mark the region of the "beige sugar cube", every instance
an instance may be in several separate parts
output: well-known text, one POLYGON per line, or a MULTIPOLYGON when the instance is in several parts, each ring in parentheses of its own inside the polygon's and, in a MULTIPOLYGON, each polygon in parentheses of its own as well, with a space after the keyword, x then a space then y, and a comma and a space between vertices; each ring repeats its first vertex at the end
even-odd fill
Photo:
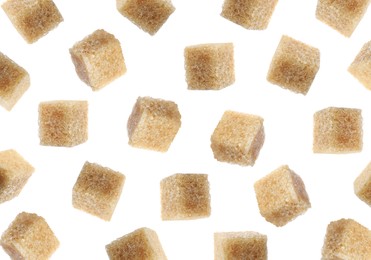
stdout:
POLYGON ((125 180, 125 176, 121 173, 94 163, 85 162, 85 163, 73 188, 72 201, 74 207, 96 216, 106 221, 110 220, 113 214, 121 194, 125 180))
POLYGON ((261 215, 269 222, 277 226, 283 226, 305 212, 311 207, 308 195, 305 189, 305 186, 300 176, 295 173, 286 165, 280 167, 271 173, 259 180, 254 185, 254 187, 259 208, 261 215))
POLYGON ((184 51, 185 62, 186 80, 188 85, 188 89, 193 90, 219 90, 233 84, 235 82, 234 59, 234 48, 232 43, 211 43, 209 44, 200 44, 186 47, 184 51))
POLYGON ((14 150, 7 150, 0 152, 0 203, 10 200, 19 195, 19 194, 33 173, 34 169, 21 155, 14 150))
POLYGON ((363 142, 362 117, 360 109, 330 107, 319 111, 314 114, 313 146, 313 153, 346 153, 359 152, 362 150, 363 142))
POLYGON ((217 260, 247 259, 256 260, 266 260, 268 256, 267 247, 267 236, 256 232, 246 231, 248 232, 232 232, 214 233, 214 259, 217 260))
POLYGON ((271 17, 273 13, 278 0, 224 0, 221 16, 247 29, 256 30, 261 30, 266 29, 269 23, 271 17))
POLYGON ((92 88, 93 91, 101 89, 119 77, 125 74, 126 70, 126 67, 120 43, 115 37, 115 36, 101 29, 94 32, 75 44, 69 51, 77 74, 82 81, 92 88))
POLYGON ((310 88, 320 67, 320 52, 318 49, 284 35, 281 39, 271 62, 267 76, 267 80, 271 83, 300 94, 306 95, 310 88))
POLYGON ((370 162, 358 177, 355 179, 354 184, 354 191, 355 193, 359 198, 370 206, 371 206, 371 162, 370 162))
POLYGON ((331 222, 327 227, 327 229, 323 247, 322 250, 322 259, 325 260, 343 259, 356 260, 364 260, 371 259, 371 231, 357 222, 351 219, 341 219, 336 221, 331 222))
POLYGON ((227 162, 237 164, 244 166, 250 165, 253 166, 263 145, 265 137, 263 123, 264 120, 258 116, 247 114, 231 111, 226 111, 219 122, 211 137, 211 146, 215 159, 222 162, 227 162))
POLYGON ((106 246, 106 250, 110 260, 138 260, 142 259, 149 260, 166 260, 167 258, 165 254, 157 234, 154 230, 145 227, 136 230, 117 239, 112 242, 106 246))
POLYGON ((156 34, 168 19, 171 14, 175 11, 175 7, 172 5, 171 0, 116 0, 117 9, 122 15, 128 19, 133 23, 144 31, 152 35, 156 34))
POLYGON ((356 57, 352 63, 349 67, 348 70, 354 77, 358 79, 360 83, 364 85, 367 88, 371 90, 371 41, 370 41, 366 43, 365 43, 356 57))
POLYGON ((134 106, 131 114, 128 120, 127 126, 129 139, 129 144, 134 147, 148 149, 163 152, 167 152, 181 125, 181 116, 179 112, 177 104, 173 102, 160 99, 156 99, 149 97, 139 97, 134 106))
POLYGON ((18 215, 8 228, 2 235, 0 243, 4 250, 9 255, 11 259, 30 259, 45 260, 49 259, 59 246, 59 242, 58 240, 44 218, 32 213, 23 212, 18 215))
POLYGON ((53 29, 58 26, 58 24, 62 22, 63 18, 55 4, 52 0, 8 0, 1 6, 10 20, 21 36, 29 43, 34 43, 53 29))
POLYGON ((316 11, 316 18, 339 32, 345 36, 350 37, 358 25, 365 13, 371 0, 318 0, 316 11))
POLYGON ((161 192, 161 215, 163 220, 188 220, 209 217, 211 212, 209 188, 208 175, 204 174, 174 174, 162 180, 160 184, 161 192))

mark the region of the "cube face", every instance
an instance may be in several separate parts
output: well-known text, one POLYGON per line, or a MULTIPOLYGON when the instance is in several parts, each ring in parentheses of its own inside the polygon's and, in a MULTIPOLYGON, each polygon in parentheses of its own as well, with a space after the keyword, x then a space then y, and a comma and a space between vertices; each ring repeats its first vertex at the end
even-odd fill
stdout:
POLYGON ((322 250, 322 259, 326 260, 335 259, 371 259, 371 231, 357 222, 351 219, 339 219, 341 220, 334 221, 329 224, 327 228, 324 244, 322 250))
POLYGON ((33 173, 34 169, 23 157, 14 150, 8 150, 0 152, 0 203, 10 200, 19 195, 24 186, 33 173))
POLYGON ((56 6, 52 0, 8 0, 1 6, 17 30, 25 40, 29 43, 34 43, 53 29, 61 22, 64 20, 56 6))
POLYGON ((340 0, 318 0, 316 14, 317 19, 323 22, 347 37, 350 37, 358 25, 366 11, 371 0, 346 0, 348 1, 340 0))
POLYGON ((358 176, 354 182, 354 189, 355 193, 359 198, 370 206, 371 206, 371 163, 369 163, 362 173, 358 176))
POLYGON ((134 147, 148 149, 163 152, 167 152, 181 125, 181 116, 179 112, 177 104, 173 102, 160 99, 156 99, 149 97, 139 97, 134 106, 131 114, 128 120, 127 127, 129 139, 129 144, 134 147))
POLYGON ((162 27, 169 17, 175 10, 175 9, 170 0, 116 0, 116 5, 119 12, 144 31, 152 35, 156 34, 158 30, 162 27))
POLYGON ((277 226, 283 226, 305 212, 311 207, 308 195, 305 189, 305 186, 300 176, 295 173, 286 165, 282 166, 263 178, 257 181, 254 185, 254 187, 258 204, 261 215, 269 222, 277 226))
POLYGON ((9 111, 13 108, 13 107, 26 91, 30 85, 30 79, 29 75, 26 70, 18 65, 4 54, 0 53, 0 105, 9 111))
POLYGON ((247 29, 256 30, 261 30, 266 29, 268 25, 278 0, 229 0, 225 0, 223 6, 221 16, 247 29))
POLYGON ((282 36, 282 37, 271 62, 267 77, 267 80, 271 83, 300 94, 306 95, 310 88, 320 66, 320 53, 318 49, 286 36, 282 36))
POLYGON ((185 60, 186 80, 188 85, 188 89, 193 90, 218 90, 227 87, 235 82, 234 61, 234 48, 232 43, 214 43, 212 44, 203 44, 186 47, 184 53, 185 60))
POLYGON ((232 111, 226 111, 219 122, 211 137, 211 147, 213 151, 215 159, 222 162, 227 162, 242 165, 240 166, 254 165, 255 162, 263 145, 265 137, 263 123, 264 120, 261 117, 232 111))
POLYGON ((366 88, 371 89, 371 41, 368 41, 370 42, 365 43, 353 62, 352 63, 349 67, 348 70, 351 74, 361 82, 366 88))
POLYGON ((106 250, 110 260, 122 260, 120 259, 137 260, 145 259, 152 260, 165 260, 167 259, 160 242, 158 237, 155 231, 148 228, 140 228, 112 242, 106 246, 106 250))
POLYGON ((47 146, 58 146, 71 147, 86 142, 88 138, 88 105, 87 101, 68 101, 63 100, 57 101, 41 102, 39 106, 39 130, 40 144, 47 146))
POLYGON ((313 152, 318 153, 344 153, 361 152, 363 145, 362 119, 361 110, 358 109, 330 107, 319 111, 314 114, 314 121, 313 152))
POLYGON ((59 242, 50 228, 45 219, 35 214, 31 213, 21 212, 2 235, 1 240, 1 245, 9 256, 13 259, 35 259, 46 260, 50 258, 51 256, 59 246, 59 242))
POLYGON ((82 81, 91 87, 94 91, 103 88, 114 80, 126 73, 126 67, 120 43, 113 35, 103 30, 96 30, 95 32, 75 44, 70 50, 71 57, 74 64, 76 72, 82 81))
POLYGON ((256 232, 246 231, 248 232, 232 232, 214 233, 214 259, 217 260, 244 259, 266 260, 268 256, 267 247, 267 236, 256 232))
POLYGON ((83 167, 77 180, 73 188, 72 202, 74 207, 96 216, 104 220, 109 221, 112 216, 120 197, 125 180, 125 175, 94 163, 86 162, 83 167))
POLYGON ((208 176, 205 174, 175 174, 162 180, 160 185, 161 189, 161 214, 163 220, 188 220, 209 217, 211 212, 208 176))

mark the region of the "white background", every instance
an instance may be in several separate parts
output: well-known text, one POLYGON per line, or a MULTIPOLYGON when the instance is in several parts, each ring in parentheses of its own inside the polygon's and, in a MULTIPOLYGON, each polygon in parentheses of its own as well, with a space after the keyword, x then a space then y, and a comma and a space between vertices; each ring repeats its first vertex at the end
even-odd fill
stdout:
MULTIPOLYGON (((366 14, 351 38, 346 38, 315 18, 316 1, 279 0, 267 31, 249 31, 221 17, 222 0, 172 0, 176 10, 155 36, 148 35, 118 13, 114 1, 96 1, 80 0, 70 1, 54 0, 65 20, 56 29, 32 45, 27 44, 16 31, 2 10, 0 12, 0 50, 28 71, 31 76, 31 86, 10 113, 0 108, 0 150, 15 149, 37 169, 18 197, 0 206, 0 232, 4 231, 19 212, 24 211, 37 213, 45 218, 61 242, 52 259, 107 259, 105 245, 117 238, 143 226, 156 230, 168 258, 177 260, 202 259, 213 259, 213 233, 224 231, 256 231, 268 235, 269 259, 320 259, 324 236, 328 222, 342 218, 352 218, 371 229, 371 209, 354 195, 352 183, 371 159, 371 93, 346 71, 348 67, 364 43, 370 40, 371 11, 366 14), (120 40, 128 70, 126 74, 98 92, 94 92, 77 78, 68 50, 76 42, 100 27, 113 34, 120 40), (210 137, 225 109, 260 115, 265 119, 266 140, 254 167, 243 167, 215 161, 210 146, 210 137), (128 144, 126 124, 132 108, 138 96, 150 96, 174 101, 178 104, 182 117, 182 126, 168 152, 160 153, 132 148, 128 144), (306 213, 283 227, 278 228, 264 220, 259 213, 253 187, 254 182, 285 163, 304 180, 312 206, 306 213), (312 121, 314 112, 330 106, 361 108, 364 121, 364 147, 361 153, 338 155, 312 154, 312 121), (236 83, 220 91, 188 91, 185 79, 183 52, 187 45, 215 42, 233 42, 235 47, 236 83), (38 102, 57 99, 89 100, 89 140, 84 144, 71 148, 44 147, 39 145, 38 132, 38 102), (318 48, 321 52, 321 66, 309 93, 305 96, 282 89, 267 82, 266 77, 270 62, 279 41, 283 33, 318 48), (72 188, 86 159, 126 174, 126 181, 121 198, 111 221, 107 222, 71 207, 72 188), (159 184, 161 179, 175 173, 208 173, 210 182, 212 214, 209 218, 191 221, 161 221, 159 184)), ((8 259, 7 255, 1 250, 0 259, 8 259)))

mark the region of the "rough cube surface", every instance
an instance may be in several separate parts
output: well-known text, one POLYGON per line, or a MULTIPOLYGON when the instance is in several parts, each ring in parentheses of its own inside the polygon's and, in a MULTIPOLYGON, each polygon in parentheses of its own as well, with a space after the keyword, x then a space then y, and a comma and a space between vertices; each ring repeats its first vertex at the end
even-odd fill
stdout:
POLYGON ((131 114, 128 120, 127 126, 129 139, 129 144, 134 147, 143 148, 163 152, 167 152, 181 125, 181 116, 178 110, 178 106, 173 102, 160 99, 156 99, 149 97, 139 97, 134 106, 131 114))
POLYGON ((352 63, 349 67, 348 70, 351 74, 361 82, 366 88, 371 89, 371 41, 370 41, 366 43, 365 43, 353 62, 352 63))
POLYGON ((117 78, 123 75, 126 71, 126 67, 120 43, 115 37, 115 36, 101 29, 94 32, 75 44, 70 50, 70 54, 75 67, 76 72, 80 79, 94 90, 99 90, 107 85, 117 78))
POLYGON ((282 36, 271 62, 267 77, 267 80, 271 83, 300 94, 306 95, 310 88, 320 66, 320 53, 318 49, 286 36, 282 36))
POLYGON ((370 2, 370 0, 318 0, 316 14, 317 19, 323 22, 347 37, 350 37, 354 31, 361 20, 367 9, 370 2))
POLYGON ((161 214, 163 220, 186 220, 202 218, 210 216, 211 209, 210 204, 210 200, 208 176, 205 174, 175 174, 162 180, 160 185, 161 189, 161 214))
POLYGON ((29 43, 35 42, 57 26, 63 19, 58 9, 52 0, 8 0, 1 6, 7 15, 14 26, 24 39, 29 43))
POLYGON ((360 175, 355 179, 354 184, 354 189, 355 193, 359 198, 370 206, 371 206, 371 162, 370 162, 360 175))
POLYGON ((112 216, 120 197, 125 180, 125 175, 94 163, 85 162, 85 163, 73 188, 72 202, 74 207, 96 216, 104 220, 109 221, 112 216))
POLYGON ((15 219, 8 228, 2 235, 1 240, 1 245, 9 256, 13 259, 33 259, 48 260, 58 247, 60 243, 47 223, 44 218, 32 213, 21 212, 15 219))
POLYGON ((169 17, 175 10, 175 9, 170 0, 116 0, 116 5, 119 12, 144 31, 152 35, 156 34, 158 30, 162 27, 169 17))
POLYGON ((304 184, 300 176, 293 172, 287 165, 280 167, 271 173, 259 180, 254 185, 254 187, 259 208, 261 215, 269 222, 277 226, 283 226, 308 210, 311 206, 304 184))
POLYGON ((234 48, 232 43, 214 43, 210 44, 204 44, 189 46, 185 48, 184 53, 185 60, 186 80, 188 85, 188 89, 193 90, 218 90, 227 87, 235 82, 234 61, 234 48))
POLYGON ((10 111, 17 102, 22 96, 29 87, 30 85, 30 79, 29 75, 26 70, 18 65, 4 54, 0 53, 0 105, 9 111, 10 111))
POLYGON ((267 248, 267 236, 256 232, 246 232, 234 232, 214 233, 214 259, 217 260, 247 259, 256 260, 266 260, 268 255, 267 248))
POLYGON ((362 119, 361 110, 358 109, 330 107, 319 111, 314 114, 313 152, 318 153, 345 153, 358 152, 362 151, 363 141, 362 119))
POLYGON ((166 260, 167 258, 164 252, 158 237, 155 231, 148 228, 140 228, 122 237, 117 239, 106 246, 106 250, 110 260, 120 260, 124 259, 131 260, 137 259, 156 260, 166 260))
POLYGON ((225 0, 223 6, 221 15, 225 18, 237 24, 242 26, 247 29, 257 30, 261 30, 266 29, 268 25, 278 0, 225 0))
POLYGON ((88 103, 85 101, 51 101, 47 102, 41 102, 39 106, 39 130, 40 144, 48 146, 60 146, 71 147, 86 142, 88 138, 88 103))
POLYGON ((339 219, 341 220, 334 221, 329 224, 327 228, 324 244, 322 250, 322 260, 345 259, 358 259, 362 260, 371 259, 371 231, 357 222, 351 219, 339 219))
POLYGON ((219 161, 237 164, 244 166, 249 165, 254 165, 255 162, 263 145, 265 137, 263 123, 264 120, 261 117, 232 111, 226 111, 219 122, 211 137, 211 147, 215 158, 219 161))

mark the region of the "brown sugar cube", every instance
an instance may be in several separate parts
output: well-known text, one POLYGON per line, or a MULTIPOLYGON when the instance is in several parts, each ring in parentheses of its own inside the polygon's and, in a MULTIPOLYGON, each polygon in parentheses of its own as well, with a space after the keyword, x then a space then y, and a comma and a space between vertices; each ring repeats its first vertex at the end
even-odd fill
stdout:
POLYGON ((253 166, 263 145, 265 137, 263 123, 264 120, 258 116, 230 111, 226 111, 219 122, 211 137, 211 146, 215 159, 222 162, 227 162, 237 164, 244 166, 250 165, 253 166))
POLYGON ((23 213, 18 214, 14 221, 10 225, 6 231, 2 234, 1 241, 1 245, 5 251, 10 257, 12 259, 32 259, 45 260, 49 259, 59 246, 59 242, 47 223, 44 218, 32 213, 21 212, 23 213))
POLYGON ((354 189, 355 193, 359 198, 370 206, 371 206, 371 161, 367 166, 362 172, 355 180, 354 183, 354 189))
POLYGON ((142 259, 151 260, 166 260, 167 258, 162 247, 158 237, 155 231, 148 228, 140 228, 122 237, 117 239, 106 246, 106 250, 110 260, 123 260, 121 259, 130 260, 142 259))
POLYGON ((71 147, 86 142, 88 138, 88 105, 87 101, 68 101, 63 100, 57 101, 41 102, 39 106, 39 130, 40 144, 47 146, 60 146, 71 147))
POLYGON ((362 127, 362 117, 360 109, 342 108, 331 107, 318 111, 314 115, 313 153, 344 153, 361 152, 363 144, 362 138, 363 134, 362 127))
POLYGON ((125 17, 144 31, 152 35, 156 34, 158 30, 159 30, 168 19, 171 14, 175 11, 175 9, 170 0, 116 0, 117 10, 125 17))
POLYGON ((350 66, 349 65, 348 71, 356 78, 367 88, 371 90, 371 41, 370 41, 363 45, 363 46, 361 50, 356 57, 350 66))
POLYGON ((34 169, 23 157, 14 150, 8 150, 0 152, 0 203, 10 200, 19 195, 24 186, 33 173, 34 169))
POLYGON ((283 226, 308 210, 311 206, 304 184, 301 178, 286 165, 280 167, 271 173, 256 182, 254 186, 255 191, 260 213, 267 221, 277 226, 283 226))
POLYGON ((73 188, 72 202, 74 207, 96 216, 106 221, 110 220, 118 202, 122 191, 125 180, 125 175, 94 163, 85 162, 85 163, 73 188))
POLYGON ((267 80, 271 83, 300 94, 306 95, 310 88, 320 66, 320 52, 318 49, 301 42, 293 39, 287 36, 282 36, 271 62, 267 77, 267 80))
POLYGON ((58 26, 59 23, 64 20, 55 4, 52 0, 8 0, 1 6, 14 26, 22 37, 29 43, 34 43, 53 29, 58 26))
POLYGON ((75 44, 69 51, 77 74, 81 80, 91 87, 93 91, 101 89, 122 75, 126 73, 126 67, 120 43, 113 35, 101 29, 96 31, 75 44))
POLYGON ((256 30, 261 30, 266 29, 268 25, 278 0, 225 0, 223 6, 221 16, 247 29, 256 30))
POLYGON ((208 176, 205 174, 175 174, 162 180, 160 185, 161 191, 161 214, 163 220, 189 220, 208 217, 211 213, 210 200, 208 176))
POLYGON ((355 259, 364 260, 371 259, 371 231, 357 222, 351 219, 339 219, 341 220, 334 221, 329 224, 327 228, 324 244, 322 250, 322 260, 345 259, 355 259))
POLYGON ((128 120, 127 126, 129 139, 129 144, 134 147, 148 149, 163 152, 167 152, 181 125, 181 116, 178 110, 178 106, 173 102, 160 99, 156 99, 149 97, 139 97, 134 106, 131 114, 128 120))
POLYGON ((256 232, 232 232, 214 233, 214 259, 217 260, 247 259, 260 260, 266 260, 268 255, 267 248, 267 236, 256 232))
POLYGON ((350 37, 357 26, 361 20, 367 9, 370 2, 370 0, 318 0, 316 11, 316 18, 339 32, 345 36, 350 37))
POLYGON ((234 48, 232 43, 214 43, 212 44, 203 44, 186 47, 184 51, 185 62, 186 80, 188 85, 188 89, 193 90, 219 90, 228 86, 235 82, 234 61, 234 48))

